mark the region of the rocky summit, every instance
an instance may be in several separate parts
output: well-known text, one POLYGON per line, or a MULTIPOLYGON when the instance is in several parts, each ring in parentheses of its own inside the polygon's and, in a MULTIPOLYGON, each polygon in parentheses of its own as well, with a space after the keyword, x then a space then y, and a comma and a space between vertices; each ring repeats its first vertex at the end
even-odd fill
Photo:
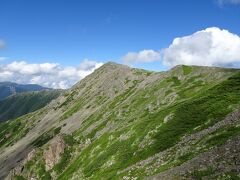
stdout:
POLYGON ((41 108, 14 119, 0 123, 0 179, 57 179, 61 180, 76 179, 121 179, 125 180, 152 179, 238 179, 240 172, 240 70, 236 69, 179 65, 166 72, 155 72, 138 69, 110 62, 102 66, 68 90, 63 92, 55 99, 41 108))

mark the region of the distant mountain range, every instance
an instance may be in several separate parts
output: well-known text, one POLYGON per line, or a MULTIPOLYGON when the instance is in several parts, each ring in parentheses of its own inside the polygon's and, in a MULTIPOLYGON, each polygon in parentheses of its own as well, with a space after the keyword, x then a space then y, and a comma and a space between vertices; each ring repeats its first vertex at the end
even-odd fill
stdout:
POLYGON ((62 91, 63 90, 43 90, 39 91, 34 91, 21 93, 14 95, 12 95, 0 101, 0 122, 3 121, 16 118, 28 113, 35 111, 45 106, 54 99, 58 97, 62 91))
MULTIPOLYGON (((110 180, 114 179, 133 180, 143 179, 156 180, 189 179, 239 179, 240 145, 240 69, 235 69, 179 65, 166 72, 155 72, 132 68, 127 66, 114 63, 106 63, 68 90, 63 92, 55 99, 48 103, 42 108, 14 119, 0 123, 0 179, 41 179, 48 180, 52 179, 63 180, 73 179, 88 180, 110 180)), ((30 109, 38 104, 44 98, 32 93, 31 95, 11 96, 2 106, 2 113, 8 110, 10 115, 17 113, 24 105, 30 109)))
POLYGON ((0 82, 0 122, 5 121, 11 119, 17 118, 28 113, 35 111, 45 106, 54 99, 58 97, 63 91, 64 90, 55 90, 48 88, 43 87, 39 85, 33 84, 24 84, 26 85, 9 82, 0 82))
POLYGON ((9 96, 14 95, 20 93, 32 91, 39 91, 44 90, 48 90, 51 88, 46 88, 39 85, 33 84, 25 84, 27 85, 20 84, 9 82, 0 82, 0 100, 1 100, 9 96))

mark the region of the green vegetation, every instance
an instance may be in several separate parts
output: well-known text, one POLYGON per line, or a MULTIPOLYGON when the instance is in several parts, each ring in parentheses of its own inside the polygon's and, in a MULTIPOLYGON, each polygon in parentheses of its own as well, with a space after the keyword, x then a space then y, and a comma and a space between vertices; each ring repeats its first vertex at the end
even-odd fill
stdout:
POLYGON ((182 65, 183 73, 185 75, 187 75, 191 73, 192 71, 192 67, 184 65, 182 65))
MULTIPOLYGON (((212 125, 232 111, 231 105, 239 104, 240 94, 240 74, 238 73, 227 80, 201 93, 189 100, 170 107, 157 113, 151 114, 145 112, 141 117, 141 120, 131 128, 135 135, 124 141, 120 141, 115 138, 115 141, 109 141, 109 137, 117 137, 117 134, 124 134, 124 131, 119 131, 108 134, 106 133, 96 140, 87 148, 80 155, 67 169, 60 178, 72 177, 68 176, 78 169, 80 164, 86 177, 93 176, 96 178, 100 177, 104 175, 107 179, 116 176, 116 170, 123 169, 135 163, 141 159, 146 159, 146 158, 171 147, 179 141, 185 134, 195 132, 212 125), (140 143, 146 135, 146 133, 150 131, 160 123, 166 115, 171 112, 174 114, 173 118, 167 123, 162 124, 160 128, 151 136, 154 143, 150 146, 140 149, 136 145, 132 145, 138 138, 140 143), (113 156, 115 157, 115 164, 105 170, 103 167, 106 164, 108 159, 113 156), (108 148, 103 150, 101 154, 93 157, 89 154, 92 152, 97 153, 97 147, 106 147, 108 144, 108 148), (200 126, 200 128, 196 130, 195 128, 200 126), (91 161, 90 159, 86 157, 91 157, 91 161)), ((172 81, 179 85, 178 81, 174 77, 172 81)), ((188 156, 184 157, 181 157, 180 161, 184 161, 188 156)), ((135 104, 134 108, 139 108, 135 104)), ((114 108, 114 104, 110 107, 114 108)))
POLYGON ((79 100, 78 102, 77 102, 71 107, 66 111, 64 113, 61 117, 60 119, 62 120, 66 119, 71 116, 75 113, 83 106, 83 102, 79 100))
POLYGON ((219 146, 223 144, 229 139, 238 135, 240 135, 240 126, 230 126, 232 127, 223 128, 211 134, 210 135, 210 136, 204 139, 203 139, 199 142, 197 142, 201 145, 208 145, 206 146, 210 148, 210 147, 219 146))
POLYGON ((50 174, 50 171, 47 171, 45 167, 45 162, 43 157, 43 150, 41 149, 37 149, 35 154, 30 161, 27 161, 23 169, 23 176, 27 179, 29 179, 29 174, 33 175, 34 174, 37 179, 51 180, 52 178, 50 174))
POLYGON ((102 95, 98 96, 97 95, 95 102, 96 105, 101 105, 105 102, 106 102, 108 98, 106 96, 102 95))
POLYGON ((226 172, 228 173, 224 173, 223 175, 218 176, 218 179, 223 180, 239 180, 240 178, 240 176, 238 172, 226 172))
POLYGON ((61 108, 65 106, 69 105, 69 103, 71 103, 74 99, 74 97, 77 93, 77 91, 72 91, 70 92, 66 92, 64 95, 65 99, 66 98, 64 102, 59 105, 58 108, 61 108))
POLYGON ((62 173, 65 168, 66 168, 69 163, 71 159, 71 152, 72 152, 71 148, 67 148, 66 150, 65 148, 63 155, 62 153, 60 161, 53 167, 53 170, 57 172, 58 174, 62 173))
POLYGON ((51 100, 55 99, 60 95, 61 91, 53 90, 52 91, 48 91, 32 92, 18 94, 7 98, 1 101, 0 102, 0 121, 5 121, 7 120, 16 118, 26 114, 37 110, 47 105, 51 100))
POLYGON ((143 75, 150 76, 152 73, 153 72, 142 69, 132 69, 133 74, 139 76, 139 75, 143 75))
POLYGON ((209 169, 201 170, 196 170, 191 174, 192 176, 193 177, 198 180, 200 180, 204 177, 212 175, 214 172, 213 168, 211 167, 207 168, 209 169))
MULTIPOLYGON (((235 138, 240 135, 240 129, 239 122, 220 127, 215 131, 211 131, 192 139, 192 135, 212 126, 240 107, 240 73, 232 70, 226 71, 219 68, 209 69, 209 73, 202 67, 179 66, 166 73, 154 73, 142 70, 132 69, 127 71, 120 77, 118 69, 111 64, 111 70, 114 69, 114 73, 109 78, 116 81, 121 81, 119 87, 115 81, 112 89, 104 88, 104 83, 109 80, 104 76, 104 82, 100 81, 102 72, 106 74, 107 70, 103 68, 88 77, 90 81, 77 85, 65 94, 63 103, 58 102, 57 110, 59 108, 61 123, 64 127, 62 131, 69 135, 62 135, 66 144, 64 151, 61 155, 60 159, 51 170, 46 171, 44 166, 43 153, 47 143, 57 134, 61 133, 61 127, 53 127, 39 136, 36 140, 31 143, 39 152, 35 158, 26 164, 24 178, 30 172, 34 172, 39 179, 50 179, 52 173, 58 179, 132 179, 136 177, 140 179, 160 173, 185 163, 201 154, 223 145, 230 139, 235 138), (72 117, 69 124, 67 118, 72 117), (81 114, 78 118, 76 113, 81 114)), ((0 124, 0 135, 2 146, 6 146, 10 139, 4 138, 10 134, 19 133, 30 128, 29 123, 25 128, 25 121, 31 117, 19 120, 0 124)), ((191 178, 201 179, 217 172, 216 168, 211 163, 194 171, 184 173, 191 178)), ((228 173, 227 177, 235 177, 228 173)), ((57 115, 56 122, 60 121, 57 115)))
POLYGON ((127 78, 125 78, 124 84, 128 84, 131 80, 130 80, 127 78))
POLYGON ((66 142, 66 148, 65 146, 64 152, 65 153, 61 154, 61 158, 59 162, 55 165, 54 164, 53 170, 57 172, 59 174, 61 174, 64 170, 69 164, 71 160, 72 156, 72 153, 74 149, 74 145, 76 144, 76 140, 74 139, 72 135, 65 135, 63 136, 64 140, 65 144, 66 142))
POLYGON ((40 147, 44 145, 45 144, 55 136, 60 133, 61 127, 57 127, 59 128, 52 129, 46 132, 39 136, 36 140, 32 142, 32 145, 36 147, 40 147))
POLYGON ((42 161, 39 165, 38 163, 38 167, 37 165, 35 172, 36 170, 37 176, 40 178, 38 179, 51 180, 52 179, 50 174, 47 170, 46 172, 45 166, 42 161))
POLYGON ((0 123, 0 147, 9 146, 14 144, 14 142, 15 142, 23 137, 28 133, 30 126, 34 126, 31 124, 33 124, 35 119, 33 118, 33 114, 29 114, 27 115, 26 115, 16 119, 13 121, 10 120, 5 122, 0 123), (33 122, 28 122, 28 120, 29 119, 33 122))
POLYGON ((64 142, 69 146, 73 146, 76 142, 76 140, 74 139, 72 135, 64 135, 64 142))
POLYGON ((170 78, 166 81, 171 82, 173 82, 173 85, 171 86, 177 86, 181 85, 181 81, 177 78, 179 77, 174 76, 170 78))
POLYGON ((174 108, 174 118, 169 122, 163 125, 161 129, 155 137, 158 143, 155 144, 155 148, 159 150, 163 150, 176 143, 183 134, 192 132, 195 127, 202 125, 201 128, 202 129, 215 123, 220 119, 225 116, 233 110, 228 107, 232 104, 236 104, 239 103, 240 95, 240 74, 237 74, 220 84, 208 90, 192 100, 179 105, 174 108), (204 124, 207 120, 211 121, 206 125, 204 124))
POLYGON ((27 180, 22 176, 16 175, 14 178, 14 180, 27 180))

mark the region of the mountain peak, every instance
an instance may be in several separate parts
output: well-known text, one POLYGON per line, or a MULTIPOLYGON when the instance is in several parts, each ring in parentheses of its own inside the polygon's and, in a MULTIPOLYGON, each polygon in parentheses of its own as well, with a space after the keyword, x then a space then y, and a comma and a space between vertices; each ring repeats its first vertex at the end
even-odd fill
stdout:
POLYGON ((129 66, 122 64, 121 64, 114 62, 110 61, 106 63, 101 66, 101 67, 108 68, 114 68, 112 67, 117 68, 124 68, 122 67, 127 68, 125 67, 129 68, 131 68, 129 66))

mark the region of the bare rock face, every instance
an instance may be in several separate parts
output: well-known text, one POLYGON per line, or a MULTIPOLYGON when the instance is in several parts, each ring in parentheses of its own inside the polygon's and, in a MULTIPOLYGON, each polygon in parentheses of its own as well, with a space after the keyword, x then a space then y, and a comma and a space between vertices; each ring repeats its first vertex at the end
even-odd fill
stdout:
MULTIPOLYGON (((20 162, 19 163, 15 168, 11 170, 7 177, 4 179, 9 180, 15 179, 14 178, 14 176, 19 175, 21 175, 23 172, 25 168, 26 163, 32 160, 36 154, 36 149, 32 149, 27 155, 25 159, 20 162)), ((28 178, 30 179, 35 176, 33 175, 35 174, 30 174, 32 175, 28 178)))
POLYGON ((33 159, 36 154, 36 149, 33 149, 33 150, 29 152, 27 156, 26 161, 27 162, 33 159))
POLYGON ((48 170, 52 169, 54 165, 58 163, 61 157, 62 152, 63 153, 66 146, 66 145, 62 137, 60 136, 59 136, 54 140, 56 141, 52 142, 48 148, 49 149, 44 150, 44 158, 45 162, 46 170, 48 170))
POLYGON ((167 115, 164 119, 163 122, 166 123, 172 119, 174 115, 175 114, 170 113, 172 114, 167 115))

